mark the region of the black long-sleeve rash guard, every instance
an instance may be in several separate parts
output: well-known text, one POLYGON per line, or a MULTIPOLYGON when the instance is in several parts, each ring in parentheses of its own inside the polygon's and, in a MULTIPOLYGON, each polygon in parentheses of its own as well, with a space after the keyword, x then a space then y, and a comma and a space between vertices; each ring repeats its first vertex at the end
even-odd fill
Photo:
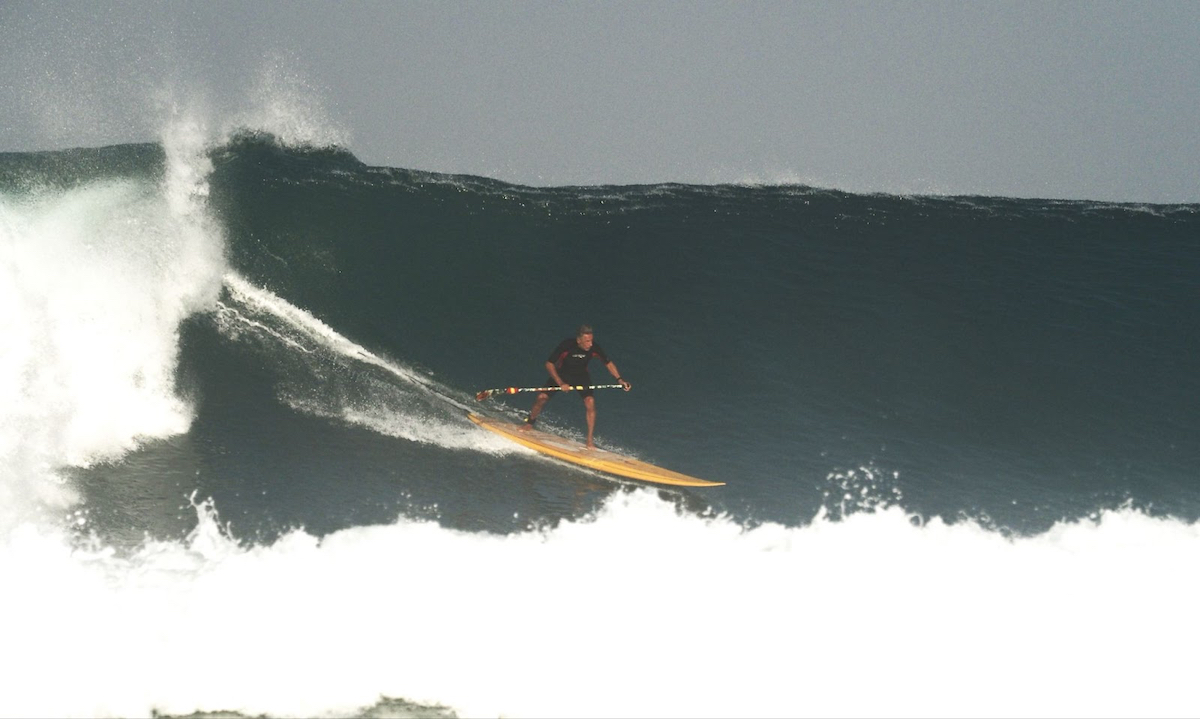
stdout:
POLYGON ((593 343, 589 351, 580 348, 575 338, 567 338, 558 345, 546 360, 554 364, 559 374, 566 382, 576 384, 586 384, 590 376, 587 370, 588 363, 593 358, 598 358, 606 365, 610 360, 604 351, 597 343, 593 343))

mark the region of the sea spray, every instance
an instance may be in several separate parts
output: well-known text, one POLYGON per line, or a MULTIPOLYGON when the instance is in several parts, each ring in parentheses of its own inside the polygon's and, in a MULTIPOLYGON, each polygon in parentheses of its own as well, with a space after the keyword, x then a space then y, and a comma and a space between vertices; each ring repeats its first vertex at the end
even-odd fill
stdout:
POLYGON ((226 292, 215 314, 218 329, 231 340, 261 346, 265 356, 288 365, 278 391, 281 401, 296 410, 366 427, 388 436, 450 448, 468 448, 497 453, 525 451, 474 429, 463 417, 468 408, 453 391, 403 363, 381 357, 341 335, 319 319, 231 271, 224 278, 226 292))
POLYGON ((0 272, 5 273, 0 321, 6 339, 0 374, 0 459, 4 500, 0 527, 8 527, 44 505, 61 507, 75 499, 57 469, 116 459, 147 439, 170 436, 188 430, 192 410, 175 390, 179 322, 215 302, 224 266, 222 232, 205 211, 207 164, 195 127, 171 126, 164 135, 166 162, 163 176, 94 181, 80 186, 0 195, 0 272))
POLYGON ((323 148, 336 146, 347 147, 350 141, 349 132, 328 113, 322 95, 314 84, 299 68, 301 64, 298 58, 278 50, 269 53, 257 71, 244 99, 243 110, 231 114, 221 131, 222 143, 248 131, 273 137, 281 144, 288 147, 310 147, 323 148))

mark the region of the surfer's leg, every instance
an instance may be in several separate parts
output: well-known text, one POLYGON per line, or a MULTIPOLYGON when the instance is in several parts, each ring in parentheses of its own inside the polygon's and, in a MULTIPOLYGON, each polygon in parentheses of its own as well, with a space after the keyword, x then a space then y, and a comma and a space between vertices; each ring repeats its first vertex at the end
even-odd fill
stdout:
POLYGON ((549 393, 540 392, 537 397, 524 424, 520 427, 522 431, 526 431, 532 428, 535 421, 545 404, 550 398, 549 393))
POLYGON ((593 438, 596 414, 594 397, 590 396, 586 396, 583 400, 586 408, 587 430, 587 439, 586 446, 590 449, 595 449, 593 438))

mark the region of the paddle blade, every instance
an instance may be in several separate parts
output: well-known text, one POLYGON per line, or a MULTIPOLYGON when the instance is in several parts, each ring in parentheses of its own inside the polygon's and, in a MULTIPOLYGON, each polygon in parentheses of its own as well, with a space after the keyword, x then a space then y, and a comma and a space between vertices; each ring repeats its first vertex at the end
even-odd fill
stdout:
POLYGON ((476 394, 476 398, 479 402, 487 399, 493 394, 497 393, 513 395, 523 391, 531 391, 526 388, 509 387, 507 388, 498 388, 483 390, 476 394))

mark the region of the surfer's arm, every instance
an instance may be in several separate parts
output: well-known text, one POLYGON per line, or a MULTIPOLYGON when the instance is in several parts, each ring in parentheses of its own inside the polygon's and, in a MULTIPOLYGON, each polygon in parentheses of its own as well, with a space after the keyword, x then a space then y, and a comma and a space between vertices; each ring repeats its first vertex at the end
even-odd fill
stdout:
POLYGON ((561 387, 568 386, 562 379, 558 373, 557 368, 554 362, 548 361, 545 364, 550 377, 561 387))
POLYGON ((605 366, 612 375, 624 388, 628 392, 631 388, 631 383, 621 377, 621 376, 619 371, 614 362, 610 361, 605 364, 605 366))

